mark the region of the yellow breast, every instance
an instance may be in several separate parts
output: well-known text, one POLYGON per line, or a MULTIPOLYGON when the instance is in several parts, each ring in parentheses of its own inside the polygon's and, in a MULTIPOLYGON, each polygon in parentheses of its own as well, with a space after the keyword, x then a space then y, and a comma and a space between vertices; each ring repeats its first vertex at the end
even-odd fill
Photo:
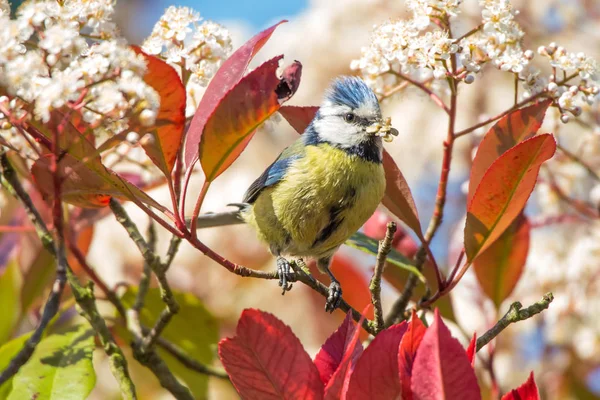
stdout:
POLYGON ((272 246, 273 250, 295 256, 324 257, 330 255, 354 233, 358 230, 373 213, 383 197, 385 186, 385 179, 382 165, 361 158, 325 144, 315 146, 308 146, 304 157, 293 162, 286 173, 285 179, 273 186, 263 190, 253 205, 244 215, 247 222, 256 228, 260 237, 272 246))

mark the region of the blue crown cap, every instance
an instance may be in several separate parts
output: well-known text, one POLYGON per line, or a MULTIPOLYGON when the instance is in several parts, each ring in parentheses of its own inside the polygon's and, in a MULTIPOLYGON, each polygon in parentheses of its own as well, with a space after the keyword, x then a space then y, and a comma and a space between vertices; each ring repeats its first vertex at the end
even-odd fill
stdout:
POLYGON ((379 111, 379 105, 378 100, 374 92, 368 87, 364 81, 357 77, 349 76, 344 76, 334 80, 325 95, 325 100, 337 105, 343 105, 348 106, 354 109, 359 108, 365 104, 379 111))

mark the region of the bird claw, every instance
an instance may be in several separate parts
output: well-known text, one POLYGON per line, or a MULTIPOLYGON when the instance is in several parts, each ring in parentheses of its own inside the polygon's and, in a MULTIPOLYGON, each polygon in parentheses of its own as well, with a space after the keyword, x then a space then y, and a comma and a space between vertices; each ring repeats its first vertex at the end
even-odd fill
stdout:
POLYGON ((287 291, 291 290, 292 286, 291 282, 294 280, 294 274, 291 268, 290 262, 282 257, 277 257, 277 270, 279 278, 279 281, 278 285, 282 288, 282 296, 287 291))
POLYGON ((340 283, 336 281, 332 281, 328 289, 328 295, 325 307, 325 311, 331 313, 337 308, 339 307, 342 297, 342 291, 340 283))

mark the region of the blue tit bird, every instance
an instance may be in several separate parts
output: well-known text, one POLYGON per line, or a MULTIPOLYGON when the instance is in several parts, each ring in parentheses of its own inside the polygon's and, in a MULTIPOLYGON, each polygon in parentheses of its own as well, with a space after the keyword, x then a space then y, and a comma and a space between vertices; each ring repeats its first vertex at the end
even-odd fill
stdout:
MULTIPOLYGON (((382 161, 382 137, 391 134, 397 135, 397 131, 383 121, 378 100, 374 93, 361 79, 354 77, 340 77, 331 84, 317 113, 303 134, 279 156, 247 190, 241 203, 236 204, 240 209, 233 217, 252 226, 260 238, 269 245, 270 252, 277 258, 277 267, 283 292, 290 289, 289 282, 292 278, 290 263, 284 256, 316 258, 318 270, 329 275, 331 282, 325 309, 331 312, 339 305, 342 293, 339 283, 328 267, 335 251, 368 220, 381 201, 385 190, 385 179, 382 161)), ((198 227, 223 225, 228 218, 210 214, 199 218, 198 227)))

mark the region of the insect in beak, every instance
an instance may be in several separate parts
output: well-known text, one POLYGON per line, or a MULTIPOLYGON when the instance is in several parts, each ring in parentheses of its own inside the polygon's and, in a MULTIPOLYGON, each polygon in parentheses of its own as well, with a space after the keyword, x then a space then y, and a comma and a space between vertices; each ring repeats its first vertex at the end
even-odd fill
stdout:
POLYGON ((398 136, 398 131, 391 126, 391 118, 389 117, 384 121, 380 120, 375 122, 367 127, 365 131, 369 134, 382 137, 386 142, 390 142, 393 140, 393 136, 398 136))

